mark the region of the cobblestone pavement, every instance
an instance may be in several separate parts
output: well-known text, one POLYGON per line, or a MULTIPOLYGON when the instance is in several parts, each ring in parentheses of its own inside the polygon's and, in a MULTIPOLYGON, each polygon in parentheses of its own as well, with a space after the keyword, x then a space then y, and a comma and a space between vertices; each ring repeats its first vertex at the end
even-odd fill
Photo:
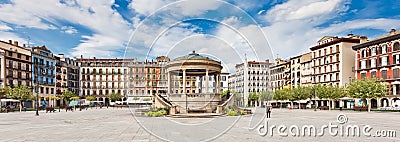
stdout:
POLYGON ((178 141, 203 141, 207 140, 222 141, 320 141, 400 141, 399 137, 375 137, 375 130, 396 130, 398 136, 400 131, 398 120, 400 115, 400 112, 376 112, 332 111, 295 110, 279 109, 274 109, 272 113, 272 118, 268 120, 268 127, 279 126, 285 126, 289 128, 285 131, 289 135, 285 137, 279 135, 277 128, 273 129, 273 136, 268 134, 264 137, 259 135, 257 129, 259 124, 266 125, 262 119, 264 115, 263 109, 256 109, 253 117, 249 115, 237 117, 193 118, 172 118, 134 117, 130 109, 102 108, 104 109, 89 109, 84 111, 47 113, 41 111, 39 116, 34 116, 35 112, 24 112, 0 113, 0 141, 80 141, 85 142, 96 141, 161 141, 165 140, 178 141), (368 137, 361 134, 361 136, 331 136, 326 128, 324 136, 292 136, 288 129, 293 125, 300 127, 307 125, 311 125, 315 126, 318 133, 323 125, 329 125, 329 123, 341 126, 356 125, 361 128, 366 125, 370 125, 372 128, 371 132, 372 136, 368 137), (344 114, 348 121, 343 124, 339 124, 337 118, 338 114, 344 114), (256 128, 250 131, 249 127, 256 128))

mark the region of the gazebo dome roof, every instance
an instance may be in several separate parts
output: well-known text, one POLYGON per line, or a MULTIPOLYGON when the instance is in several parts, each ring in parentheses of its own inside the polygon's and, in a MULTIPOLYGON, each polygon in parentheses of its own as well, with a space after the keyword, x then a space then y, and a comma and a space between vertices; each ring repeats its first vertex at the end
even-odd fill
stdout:
POLYGON ((199 54, 194 51, 193 52, 187 55, 175 58, 174 61, 181 60, 196 59, 204 59, 213 60, 211 59, 210 58, 199 54))

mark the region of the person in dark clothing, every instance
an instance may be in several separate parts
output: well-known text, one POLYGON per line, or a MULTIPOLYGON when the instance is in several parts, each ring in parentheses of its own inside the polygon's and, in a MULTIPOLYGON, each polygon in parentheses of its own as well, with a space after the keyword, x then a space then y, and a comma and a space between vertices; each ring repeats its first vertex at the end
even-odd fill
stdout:
POLYGON ((268 105, 267 104, 266 109, 267 118, 271 118, 270 113, 271 115, 272 107, 273 106, 268 105))

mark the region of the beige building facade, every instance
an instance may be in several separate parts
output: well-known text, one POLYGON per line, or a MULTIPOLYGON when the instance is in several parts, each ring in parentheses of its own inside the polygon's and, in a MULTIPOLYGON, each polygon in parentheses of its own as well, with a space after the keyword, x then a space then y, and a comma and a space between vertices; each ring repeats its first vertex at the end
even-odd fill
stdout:
POLYGON ((314 75, 313 76, 313 84, 318 84, 338 86, 345 86, 354 79, 355 51, 352 50, 352 46, 360 43, 360 36, 355 36, 349 35, 349 37, 344 37, 340 38, 336 37, 326 36, 322 38, 318 41, 316 46, 311 47, 313 68, 314 75))

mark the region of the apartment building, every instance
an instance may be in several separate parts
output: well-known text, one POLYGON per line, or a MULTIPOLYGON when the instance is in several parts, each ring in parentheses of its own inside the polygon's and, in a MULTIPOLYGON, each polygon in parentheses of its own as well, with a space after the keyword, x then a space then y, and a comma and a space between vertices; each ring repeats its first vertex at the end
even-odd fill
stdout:
POLYGON ((245 104, 247 104, 248 95, 251 93, 260 93, 264 91, 269 91, 268 89, 270 85, 269 73, 271 64, 268 59, 265 62, 249 61, 246 60, 244 63, 236 64, 235 69, 235 74, 230 76, 229 79, 230 81, 228 82, 231 89, 236 92, 243 95, 243 99, 245 104))
POLYGON ((0 49, 0 88, 5 88, 6 86, 6 75, 5 56, 6 52, 5 54, 6 51, 2 49, 0 49))
POLYGON ((78 62, 73 58, 65 57, 64 54, 57 54, 59 55, 55 55, 56 61, 56 95, 60 96, 63 92, 67 91, 67 90, 79 95, 79 69, 78 62))
POLYGON ((152 94, 162 94, 162 95, 166 94, 167 88, 167 82, 165 66, 166 64, 169 60, 169 58, 164 56, 161 56, 156 58, 156 60, 141 62, 130 62, 127 67, 128 67, 128 74, 129 80, 127 80, 129 85, 127 88, 129 90, 129 94, 127 94, 131 97, 147 98, 151 97, 152 94))
MULTIPOLYGON (((55 81, 56 83, 55 76, 55 69, 56 61, 55 57, 51 51, 44 46, 38 46, 36 47, 32 47, 32 70, 33 70, 32 75, 33 76, 32 81, 34 83, 38 83, 39 87, 37 91, 41 97, 49 98, 49 96, 55 96, 55 81)), ((53 104, 52 102, 49 104, 53 104)))
POLYGON ((127 88, 126 83, 129 80, 128 75, 128 69, 127 65, 132 62, 136 62, 136 59, 116 59, 118 58, 112 59, 111 58, 105 59, 98 59, 94 57, 92 58, 83 58, 81 55, 81 58, 77 58, 76 61, 80 67, 79 69, 80 79, 80 87, 79 96, 92 96, 96 97, 98 101, 103 101, 105 105, 109 105, 110 100, 107 96, 113 93, 117 93, 120 94, 126 98, 127 90, 124 88, 127 88))
POLYGON ((312 53, 313 73, 314 71, 313 80, 313 84, 318 84, 338 86, 344 86, 350 82, 354 78, 355 52, 351 47, 360 43, 361 36, 354 36, 350 33, 348 37, 338 37, 326 36, 317 41, 317 45, 310 48, 312 53))
MULTIPOLYGON (((393 28, 389 33, 377 38, 370 41, 364 40, 361 44, 353 46, 353 48, 356 52, 355 68, 356 70, 356 78, 359 79, 368 78, 366 79, 375 78, 381 80, 389 84, 390 93, 388 95, 392 98, 396 98, 400 93, 400 76, 399 72, 400 66, 400 31, 397 31, 393 28)), ((387 106, 393 102, 389 101, 386 106, 387 106)), ((383 104, 383 102, 378 101, 379 104, 383 104)), ((388 99, 386 97, 386 102, 388 99)))
POLYGON ((290 63, 291 63, 290 67, 291 77, 291 88, 296 88, 296 87, 301 85, 301 57, 302 57, 300 54, 299 56, 295 56, 290 58, 290 63))
POLYGON ((30 51, 25 45, 21 46, 18 43, 18 41, 14 41, 10 40, 8 42, 2 41, 0 41, 0 51, 2 55, 1 62, 1 83, 2 87, 10 86, 12 87, 15 85, 22 85, 31 86, 32 84, 32 74, 31 61, 32 61, 31 57, 32 55, 30 51))
POLYGON ((274 92, 274 90, 279 90, 284 88, 288 88, 288 89, 292 87, 291 84, 291 64, 290 60, 283 60, 279 58, 278 58, 276 59, 275 60, 275 64, 270 67, 270 71, 271 75, 270 74, 271 84, 271 88, 274 92))
POLYGON ((306 54, 301 55, 300 62, 301 66, 300 64, 301 75, 300 77, 301 85, 302 86, 308 86, 312 85, 312 77, 314 73, 313 74, 312 63, 312 55, 309 51, 309 53, 304 53, 306 54))

